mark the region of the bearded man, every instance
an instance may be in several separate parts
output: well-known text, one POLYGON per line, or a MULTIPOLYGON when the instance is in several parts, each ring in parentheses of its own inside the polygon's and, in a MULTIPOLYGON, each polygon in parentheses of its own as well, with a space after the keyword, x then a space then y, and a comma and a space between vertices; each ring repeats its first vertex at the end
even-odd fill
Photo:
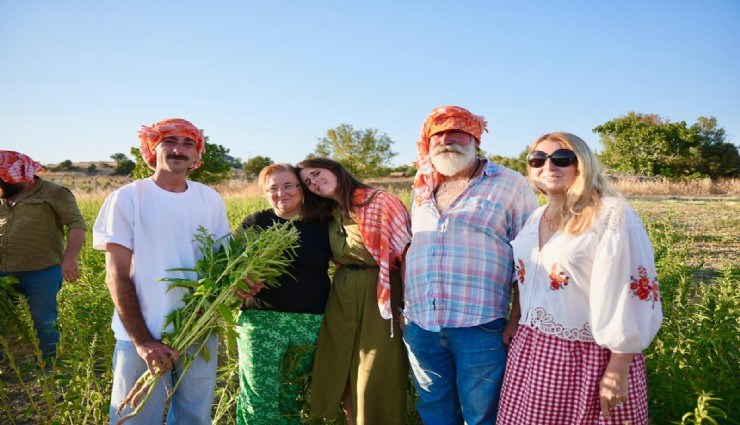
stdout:
POLYGON ((413 239, 405 257, 405 278, 404 341, 407 347, 419 399, 417 407, 424 424, 494 424, 506 359, 506 347, 516 330, 518 319, 518 302, 514 301, 515 310, 509 315, 514 277, 514 266, 510 242, 524 225, 529 215, 538 205, 534 192, 521 174, 476 156, 482 133, 488 129, 485 119, 461 107, 445 106, 435 108, 424 122, 417 145, 418 153, 411 218, 413 239))
POLYGON ((79 277, 78 255, 84 242, 86 225, 73 195, 68 189, 42 179, 37 174, 44 171, 40 164, 24 154, 0 149, 0 277, 11 275, 19 280, 17 288, 27 299, 42 354, 45 359, 55 357, 60 332, 56 328, 57 316, 57 295, 64 279, 72 283, 79 277), (68 230, 67 242, 65 246, 65 226, 68 230))

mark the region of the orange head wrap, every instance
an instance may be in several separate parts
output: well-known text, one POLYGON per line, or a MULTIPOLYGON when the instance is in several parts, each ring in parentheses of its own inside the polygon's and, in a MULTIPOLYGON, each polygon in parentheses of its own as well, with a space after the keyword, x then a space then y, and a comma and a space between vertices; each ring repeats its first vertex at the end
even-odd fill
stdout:
POLYGON ((442 106, 434 109, 426 118, 422 126, 421 133, 417 143, 418 155, 415 164, 418 170, 414 180, 413 186, 417 193, 416 202, 420 203, 430 197, 440 180, 439 174, 433 166, 429 153, 430 139, 432 135, 448 130, 460 130, 472 135, 475 139, 478 147, 483 131, 488 132, 486 118, 473 114, 465 108, 454 106, 442 106))
POLYGON ((138 132, 141 143, 140 151, 144 160, 150 168, 155 169, 156 165, 156 157, 155 148, 165 137, 176 136, 188 137, 196 141, 198 154, 198 158, 191 169, 198 168, 201 164, 200 158, 205 150, 205 141, 203 132, 187 120, 176 118, 170 118, 159 122, 149 127, 142 125, 142 129, 138 132))
POLYGON ((7 183, 14 184, 31 181, 33 180, 35 174, 44 171, 40 164, 24 154, 13 151, 4 150, 0 150, 0 178, 7 183))

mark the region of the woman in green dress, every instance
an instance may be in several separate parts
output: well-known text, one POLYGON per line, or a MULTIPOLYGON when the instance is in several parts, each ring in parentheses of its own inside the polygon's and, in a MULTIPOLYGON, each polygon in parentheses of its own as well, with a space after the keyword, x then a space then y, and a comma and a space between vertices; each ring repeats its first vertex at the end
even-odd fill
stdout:
POLYGON ((405 424, 406 399, 408 380, 408 363, 397 317, 402 295, 400 265, 404 251, 411 239, 408 211, 401 201, 389 193, 368 186, 349 174, 341 164, 325 158, 311 158, 297 164, 302 184, 313 194, 332 200, 333 218, 329 226, 329 237, 333 258, 337 266, 319 337, 314 361, 311 394, 311 415, 328 418, 334 417, 340 401, 348 424, 365 425, 386 424, 405 424))

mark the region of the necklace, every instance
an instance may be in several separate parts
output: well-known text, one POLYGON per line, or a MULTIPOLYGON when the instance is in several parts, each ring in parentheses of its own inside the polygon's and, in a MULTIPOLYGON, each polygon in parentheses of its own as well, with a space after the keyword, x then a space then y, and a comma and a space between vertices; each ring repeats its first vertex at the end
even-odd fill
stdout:
POLYGON ((546 213, 547 215, 548 209, 549 211, 550 204, 548 204, 543 212, 542 216, 543 220, 549 223, 550 222, 554 219, 552 218, 547 218, 546 213))
POLYGON ((482 162, 480 158, 477 158, 477 163, 476 167, 473 172, 469 177, 467 181, 468 183, 474 178, 478 171, 480 167, 482 162))

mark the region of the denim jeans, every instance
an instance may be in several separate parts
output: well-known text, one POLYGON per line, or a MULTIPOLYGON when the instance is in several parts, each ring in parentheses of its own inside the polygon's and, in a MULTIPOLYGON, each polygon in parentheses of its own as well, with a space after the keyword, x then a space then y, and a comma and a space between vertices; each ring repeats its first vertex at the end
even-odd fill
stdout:
POLYGON ((18 272, 0 272, 0 277, 10 275, 16 277, 20 282, 14 286, 27 300, 39 343, 39 347, 43 354, 44 358, 53 358, 56 353, 56 348, 60 338, 59 332, 56 327, 58 318, 57 303, 57 295, 61 288, 63 278, 60 265, 56 265, 41 270, 18 272))
MULTIPOLYGON (((216 379, 218 341, 216 335, 212 335, 207 341, 206 346, 210 355, 210 361, 206 362, 202 355, 198 355, 191 365, 176 391, 171 396, 166 424, 211 425, 211 415, 216 379)), ((110 424, 114 425, 120 419, 116 411, 118 406, 126 397, 138 378, 148 369, 145 362, 138 354, 132 342, 117 340, 113 355, 113 369, 114 373, 110 412, 110 424)), ((162 424, 167 394, 182 374, 182 355, 179 361, 159 379, 152 395, 138 415, 125 423, 132 425, 162 424)), ((128 407, 121 412, 121 416, 127 415, 132 409, 128 407)), ((188 353, 194 353, 196 346, 188 348, 188 353)))
POLYGON ((443 328, 438 332, 427 331, 407 320, 403 334, 403 338, 408 350, 410 364, 413 372, 415 388, 420 398, 417 409, 425 425, 460 424, 474 425, 495 423, 501 386, 504 374, 507 353, 502 340, 502 335, 507 319, 499 319, 478 326, 462 328, 443 328))

